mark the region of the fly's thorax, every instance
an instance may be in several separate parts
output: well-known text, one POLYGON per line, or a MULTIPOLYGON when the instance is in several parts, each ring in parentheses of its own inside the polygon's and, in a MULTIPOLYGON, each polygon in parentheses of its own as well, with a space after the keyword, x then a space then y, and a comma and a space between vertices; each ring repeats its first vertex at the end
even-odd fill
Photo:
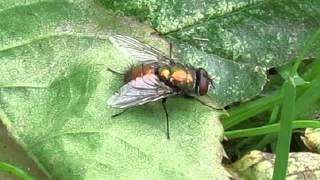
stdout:
POLYGON ((177 64, 178 65, 167 66, 163 66, 158 69, 158 73, 160 77, 160 79, 164 80, 168 85, 179 88, 182 92, 189 93, 194 92, 196 77, 196 73, 194 69, 193 68, 177 64))

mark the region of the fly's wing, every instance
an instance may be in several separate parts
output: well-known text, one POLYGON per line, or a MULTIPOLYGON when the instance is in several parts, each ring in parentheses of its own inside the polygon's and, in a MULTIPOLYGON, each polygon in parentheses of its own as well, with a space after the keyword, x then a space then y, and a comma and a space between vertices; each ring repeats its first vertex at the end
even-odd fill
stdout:
POLYGON ((130 58, 137 63, 141 64, 142 63, 148 63, 157 62, 163 64, 168 64, 174 63, 174 61, 168 57, 161 51, 155 48, 150 46, 130 37, 126 36, 118 35, 114 35, 116 36, 112 36, 109 38, 113 45, 118 48, 121 52, 125 54, 130 58))
POLYGON ((136 79, 131 81, 120 88, 119 92, 111 96, 108 100, 107 104, 112 107, 119 108, 128 108, 144 104, 148 102, 152 102, 176 94, 173 90, 173 89, 161 82, 157 76, 153 74, 148 74, 141 77, 136 78, 136 79))

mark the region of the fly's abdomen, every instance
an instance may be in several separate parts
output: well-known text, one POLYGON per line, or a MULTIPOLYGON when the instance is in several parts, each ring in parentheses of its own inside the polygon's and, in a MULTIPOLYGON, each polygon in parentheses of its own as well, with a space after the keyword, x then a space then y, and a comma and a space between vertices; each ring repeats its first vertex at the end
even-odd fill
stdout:
POLYGON ((196 74, 193 68, 191 68, 178 64, 177 65, 160 67, 158 73, 160 77, 166 81, 168 85, 173 86, 178 88, 182 91, 186 93, 193 93, 194 91, 196 78, 196 74))
POLYGON ((126 72, 124 82, 125 80, 125 83, 132 81, 130 80, 134 80, 138 77, 141 77, 145 75, 152 74, 156 74, 156 71, 157 65, 153 63, 151 64, 142 64, 131 68, 126 72))

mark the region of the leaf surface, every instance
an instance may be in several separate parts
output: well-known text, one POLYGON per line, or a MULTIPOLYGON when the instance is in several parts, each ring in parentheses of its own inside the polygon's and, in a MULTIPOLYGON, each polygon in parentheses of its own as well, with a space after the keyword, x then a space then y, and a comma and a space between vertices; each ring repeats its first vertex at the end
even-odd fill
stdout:
MULTIPOLYGON (((238 0, 240 1, 199 0, 151 1, 147 0, 135 1, 136 0, 122 1, 100 0, 107 8, 112 9, 119 15, 130 15, 135 16, 150 23, 158 32, 172 41, 182 52, 180 56, 183 60, 192 64, 196 61, 198 66, 206 67, 216 84, 216 90, 211 92, 219 103, 225 105, 239 101, 245 101, 259 94, 266 82, 265 70, 272 67, 278 67, 291 62, 303 51, 306 41, 314 35, 320 26, 320 1, 316 0, 306 1, 293 1, 289 0, 273 1, 264 0, 252 1, 238 0)), ((302 58, 307 59, 316 57, 316 52, 320 51, 320 43, 318 40, 314 45, 302 58)))
POLYGON ((123 77, 107 71, 107 67, 123 68, 127 65, 121 60, 124 56, 114 48, 108 39, 111 34, 127 34, 145 41, 159 47, 167 47, 165 41, 149 35, 153 30, 139 23, 127 18, 118 18, 112 15, 93 1, 72 2, 68 1, 2 1, 0 5, 1 42, 0 47, 0 118, 4 123, 13 137, 29 152, 43 170, 53 179, 201 179, 226 178, 227 174, 221 165, 222 147, 219 141, 222 137, 222 127, 218 119, 218 113, 191 99, 174 98, 168 100, 167 107, 169 112, 171 140, 167 140, 165 134, 165 115, 162 108, 161 103, 153 103, 132 109, 116 118, 110 116, 120 111, 106 106, 107 99, 118 90, 122 83, 123 77))

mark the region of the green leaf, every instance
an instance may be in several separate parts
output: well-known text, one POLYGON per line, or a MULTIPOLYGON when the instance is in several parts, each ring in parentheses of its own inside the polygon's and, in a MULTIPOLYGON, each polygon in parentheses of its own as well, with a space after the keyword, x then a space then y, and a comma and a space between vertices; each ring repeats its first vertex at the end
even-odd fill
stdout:
MULTIPOLYGON (((198 66, 206 67, 216 84, 216 89, 210 93, 217 99, 220 104, 226 105, 238 101, 245 101, 259 94, 265 83, 265 76, 264 72, 267 68, 274 67, 278 67, 293 61, 304 48, 305 42, 317 32, 319 28, 318 20, 320 17, 320 3, 318 0, 304 1, 293 1, 289 0, 275 1, 246 1, 242 0, 234 2, 202 0, 181 0, 169 1, 131 0, 127 1, 99 0, 104 4, 106 8, 111 9, 116 13, 121 15, 138 16, 141 20, 145 20, 151 24, 158 32, 172 41, 176 46, 182 50, 180 56, 185 61, 198 66)), ((320 41, 316 41, 311 51, 304 53, 302 59, 314 58, 319 51, 320 41)))
POLYGON ((108 71, 107 67, 123 68, 127 65, 122 60, 123 56, 112 46, 108 39, 111 34, 127 34, 161 48, 167 45, 163 40, 150 36, 153 30, 128 18, 119 18, 112 15, 93 1, 70 2, 66 1, 0 1, 0 71, 0 118, 7 127, 9 132, 15 139, 36 161, 41 168, 53 179, 190 179, 202 179, 227 178, 227 173, 221 165, 223 150, 220 142, 223 130, 218 118, 218 113, 192 99, 173 98, 167 100, 167 106, 169 113, 171 140, 167 140, 165 134, 165 115, 162 108, 161 103, 152 103, 139 107, 131 109, 116 119, 110 116, 120 111, 106 106, 107 99, 121 87, 123 78, 108 71))
MULTIPOLYGON (((265 70, 270 67, 283 65, 292 60, 302 47, 304 40, 318 28, 319 2, 315 0, 303 3, 287 1, 276 2, 266 1, 251 3, 244 1, 227 4, 223 1, 212 2, 191 0, 185 1, 119 1, 101 0, 102 4, 95 1, 52 1, 30 0, 22 1, 15 0, 0 2, 0 117, 13 137, 30 153, 48 175, 54 179, 108 179, 112 178, 161 179, 203 179, 226 178, 227 174, 220 163, 222 151, 219 140, 222 136, 222 128, 217 117, 217 113, 193 100, 177 98, 168 100, 170 127, 172 139, 168 142, 165 136, 165 117, 160 103, 153 103, 132 109, 119 117, 112 119, 111 115, 120 111, 106 107, 106 101, 122 84, 122 78, 107 71, 107 67, 122 69, 127 66, 122 61, 123 56, 116 51, 108 40, 111 34, 122 34, 129 35, 168 52, 168 44, 161 39, 149 35, 156 32, 146 26, 126 17, 120 18, 103 8, 104 4, 121 14, 139 16, 140 20, 147 20, 164 37, 172 41, 181 52, 175 52, 182 62, 207 69, 215 83, 215 88, 211 93, 219 103, 226 105, 236 101, 244 101, 258 95, 266 81, 265 70)), ((313 57, 313 54, 306 54, 306 58, 313 57)))
POLYGON ((233 102, 240 101, 246 101, 258 95, 263 86, 266 82, 266 76, 263 68, 257 66, 253 66, 246 64, 242 64, 228 60, 218 56, 211 54, 206 53, 193 47, 189 45, 180 45, 181 53, 181 57, 189 63, 197 67, 202 67, 206 69, 214 82, 214 88, 212 92, 211 90, 211 95, 215 98, 217 102, 223 105, 227 105, 233 102))

